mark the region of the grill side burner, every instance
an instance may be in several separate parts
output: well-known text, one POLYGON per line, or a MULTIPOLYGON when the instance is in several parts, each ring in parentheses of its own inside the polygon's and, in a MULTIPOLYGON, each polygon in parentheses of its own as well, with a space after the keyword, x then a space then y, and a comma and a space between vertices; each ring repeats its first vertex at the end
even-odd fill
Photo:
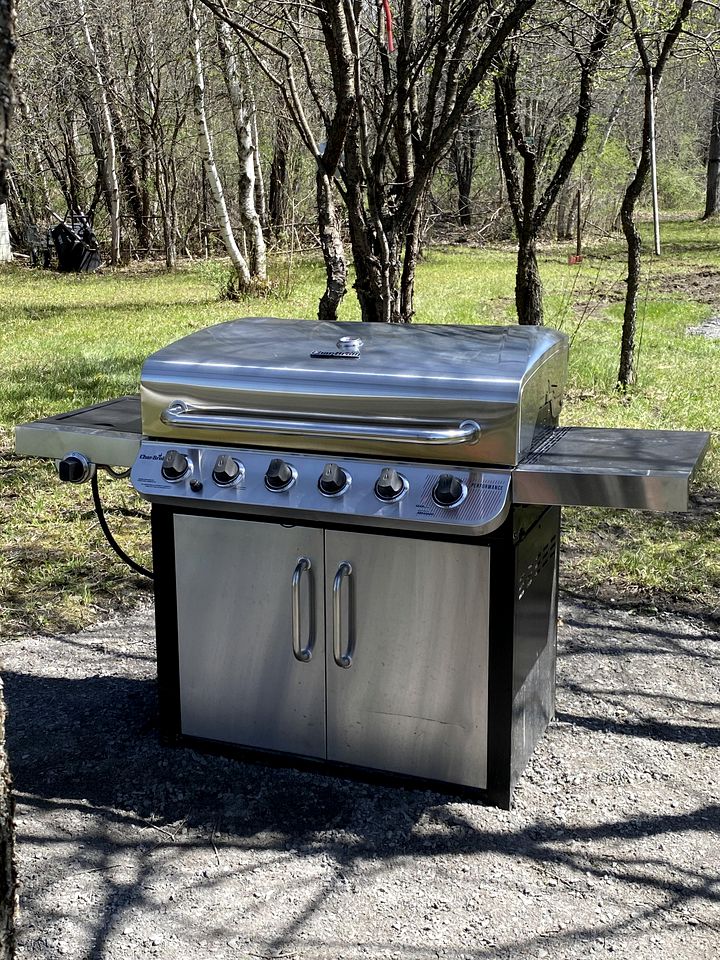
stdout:
POLYGON ((167 739, 246 754, 279 755, 299 762, 368 775, 370 771, 462 790, 507 807, 515 784, 554 712, 560 505, 571 504, 686 510, 690 479, 709 443, 708 433, 557 427, 567 362, 567 339, 557 332, 535 328, 398 327, 253 319, 202 330, 151 356, 143 368, 140 399, 128 398, 17 428, 17 452, 65 460, 61 476, 85 478, 97 464, 132 465, 132 483, 151 504, 161 725, 167 739))

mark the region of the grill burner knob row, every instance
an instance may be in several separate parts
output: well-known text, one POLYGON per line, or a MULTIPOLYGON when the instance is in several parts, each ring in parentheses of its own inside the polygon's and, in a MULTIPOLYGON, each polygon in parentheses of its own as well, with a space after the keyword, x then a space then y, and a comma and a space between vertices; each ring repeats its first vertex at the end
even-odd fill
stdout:
POLYGON ((344 491, 349 482, 348 474, 338 464, 332 463, 327 463, 319 479, 318 484, 320 491, 324 494, 330 496, 337 495, 344 491))
POLYGON ((288 463, 279 458, 274 458, 269 465, 265 477, 265 483, 268 488, 272 490, 279 491, 286 489, 293 483, 295 476, 293 469, 288 463))
POLYGON ((175 450, 169 450, 165 455, 161 471, 163 476, 166 480, 173 481, 179 480, 188 472, 189 466, 188 458, 183 454, 175 450))
POLYGON ((445 507, 451 507, 456 505, 463 499, 465 492, 465 487, 461 480, 450 474, 443 474, 439 478, 434 487, 432 492, 433 500, 439 505, 445 507))
POLYGON ((406 488, 406 482, 400 474, 392 468, 386 467, 382 471, 375 485, 375 491, 376 495, 379 499, 387 502, 396 500, 402 495, 406 488))
POLYGON ((230 485, 239 478, 241 466, 234 458, 226 455, 221 455, 217 457, 212 473, 213 480, 219 485, 224 486, 230 485))

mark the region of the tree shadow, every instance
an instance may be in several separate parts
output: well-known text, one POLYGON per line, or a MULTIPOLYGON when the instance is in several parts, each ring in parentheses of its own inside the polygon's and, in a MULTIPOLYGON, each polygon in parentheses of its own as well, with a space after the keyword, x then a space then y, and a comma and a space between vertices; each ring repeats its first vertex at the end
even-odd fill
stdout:
MULTIPOLYGON (((262 853, 265 863, 284 864, 291 856, 322 856, 332 863, 332 879, 319 890, 307 889, 290 871, 286 881, 301 903, 294 915, 276 921, 276 933, 263 945, 268 957, 294 950, 297 935, 339 890, 392 870, 399 858, 457 857, 463 863, 469 855, 521 858, 523 863, 562 870, 577 878, 609 876, 647 891, 648 903, 641 916, 653 919, 679 903, 720 904, 720 879, 713 864, 698 863, 667 876, 668 865, 624 853, 624 847, 603 850, 598 843, 692 833, 713 834, 720 825, 720 805, 710 803, 688 812, 636 816, 566 829, 538 820, 511 828, 489 813, 484 828, 469 818, 468 808, 449 797, 423 789, 398 791, 390 785, 373 785, 283 768, 272 768, 179 748, 162 747, 157 734, 156 694, 147 663, 122 661, 119 669, 139 676, 42 677, 16 672, 6 673, 5 684, 9 712, 8 745, 23 813, 19 841, 46 847, 67 876, 96 871, 103 879, 103 903, 90 931, 89 960, 105 959, 109 941, 132 910, 158 911, 154 885, 181 850, 215 851, 218 867, 197 878, 197 885, 220 897, 229 872, 221 864, 230 852, 262 853), (53 810, 80 816, 94 825, 78 838, 47 831, 32 837, 23 832, 34 817, 53 810)), ((526 954, 541 947, 567 949, 579 940, 622 934, 637 921, 628 915, 549 934, 529 934, 506 943, 480 944, 462 951, 475 959, 526 954)), ((38 878, 31 909, 49 929, 63 920, 61 908, 49 908, 53 877, 38 878)), ((428 957, 433 954, 420 945, 358 941, 357 950, 390 950, 406 957, 428 957)), ((697 729, 669 723, 654 733, 672 743, 697 743, 697 729)), ((173 920, 189 942, 196 942, 195 919, 181 914, 173 920)), ((209 917, 203 921, 204 937, 229 938, 227 927, 209 917)), ((328 937, 314 945, 329 956, 342 956, 347 945, 328 937)), ((636 725, 617 722, 612 730, 637 735, 636 725)), ((607 725, 590 718, 586 727, 607 729, 607 725)), ((562 716, 567 722, 582 723, 584 718, 562 716)))

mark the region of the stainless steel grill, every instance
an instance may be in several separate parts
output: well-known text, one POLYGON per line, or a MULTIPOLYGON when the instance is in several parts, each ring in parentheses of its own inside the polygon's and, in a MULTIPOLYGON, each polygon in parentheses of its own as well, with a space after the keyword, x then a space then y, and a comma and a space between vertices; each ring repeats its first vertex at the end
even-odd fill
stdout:
POLYGON ((562 504, 603 505, 661 510, 687 509, 689 481, 709 442, 707 433, 558 428, 567 368, 567 338, 548 329, 330 324, 257 318, 230 322, 193 334, 149 357, 142 370, 140 398, 127 398, 17 428, 16 452, 59 458, 65 478, 82 480, 100 463, 132 464, 132 484, 152 505, 159 676, 164 733, 170 738, 301 757, 307 762, 373 770, 468 788, 504 806, 535 744, 553 715, 559 509, 562 504))

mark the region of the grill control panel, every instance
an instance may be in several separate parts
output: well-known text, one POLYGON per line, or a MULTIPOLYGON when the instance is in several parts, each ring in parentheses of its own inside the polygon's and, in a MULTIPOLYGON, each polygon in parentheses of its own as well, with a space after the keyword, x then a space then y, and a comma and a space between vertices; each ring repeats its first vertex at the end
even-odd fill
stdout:
POLYGON ((390 463, 352 458, 333 460, 314 454, 188 445, 149 440, 143 442, 131 474, 133 485, 144 498, 152 502, 216 511, 287 518, 288 522, 311 519, 331 523, 402 528, 476 536, 491 532, 501 524, 510 508, 510 471, 405 462, 390 463))

